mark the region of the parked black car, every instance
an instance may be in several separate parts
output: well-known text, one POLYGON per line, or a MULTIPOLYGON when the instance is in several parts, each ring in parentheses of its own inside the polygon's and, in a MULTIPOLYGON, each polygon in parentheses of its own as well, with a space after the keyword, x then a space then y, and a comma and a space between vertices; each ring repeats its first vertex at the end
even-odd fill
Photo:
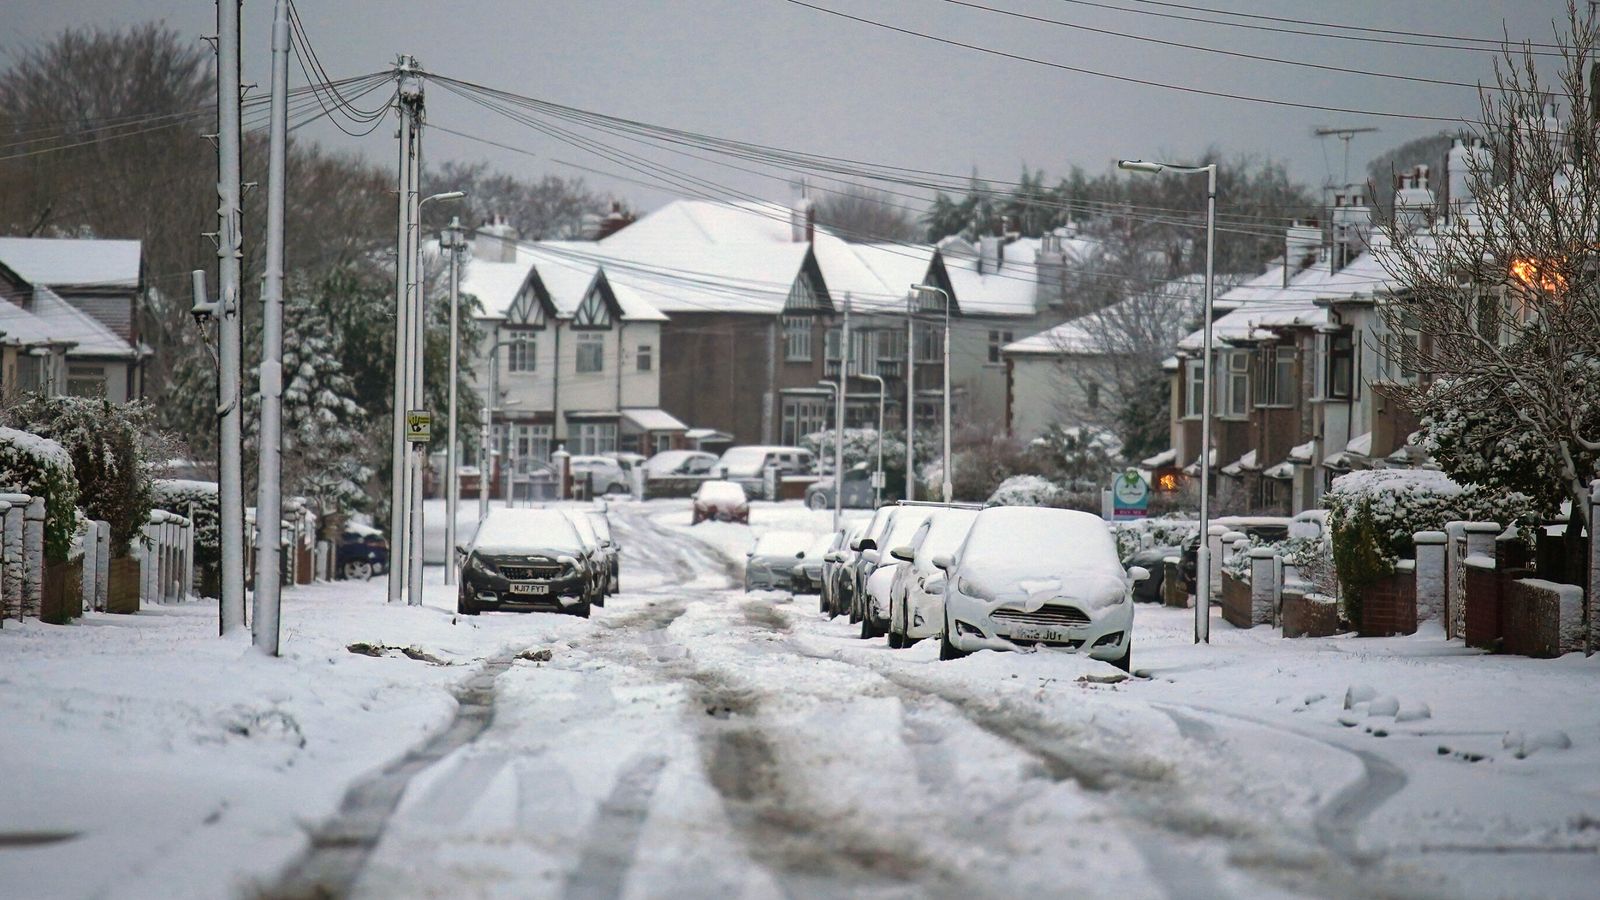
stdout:
MULTIPOLYGON (((1210 524, 1224 526, 1233 531, 1238 531, 1258 540, 1275 542, 1288 539, 1290 519, 1283 517, 1229 516, 1212 519, 1210 524)), ((1193 595, 1197 582, 1197 564, 1199 535, 1197 535, 1184 543, 1180 565, 1187 592, 1193 595)), ((1156 575, 1160 570, 1159 561, 1157 567, 1146 566, 1151 572, 1153 581, 1160 582, 1156 575)))
POLYGON ((1182 557, 1184 549, 1176 546, 1163 546, 1143 549, 1134 553, 1127 562, 1128 566, 1141 566, 1151 574, 1149 578, 1136 582, 1133 587, 1133 596, 1136 601, 1147 602, 1161 602, 1165 566, 1164 561, 1166 557, 1182 557))
POLYGON ((364 580, 387 572, 389 561, 389 545, 382 532, 367 526, 350 525, 344 530, 336 554, 336 568, 341 577, 351 580, 364 580))
POLYGON ((471 546, 458 549, 463 559, 459 580, 458 613, 472 616, 486 610, 566 612, 587 619, 592 605, 601 599, 610 574, 605 560, 586 548, 569 518, 560 511, 543 509, 493 509, 480 526, 471 546))

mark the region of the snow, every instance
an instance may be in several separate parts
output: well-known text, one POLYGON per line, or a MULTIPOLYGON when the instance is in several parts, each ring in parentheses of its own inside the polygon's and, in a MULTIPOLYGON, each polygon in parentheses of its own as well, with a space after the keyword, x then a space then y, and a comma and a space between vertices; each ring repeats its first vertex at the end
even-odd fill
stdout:
POLYGON ((583 551, 583 544, 573 522, 562 511, 550 509, 498 509, 491 509, 489 515, 477 531, 471 546, 472 550, 493 555, 523 553, 534 551, 567 551, 579 556, 583 551))
POLYGON ((983 510, 974 521, 958 556, 960 576, 995 594, 1017 591, 1030 595, 1070 592, 1089 601, 1111 596, 1120 599, 1127 583, 1109 529, 1101 518, 1078 511, 1029 507, 994 507, 983 510))
POLYGON ((625 408, 620 411, 622 419, 642 431, 687 431, 686 425, 666 411, 658 408, 625 408))
POLYGON ((1447 475, 1437 470, 1409 469, 1376 469, 1351 472, 1339 476, 1334 479, 1328 493, 1339 495, 1391 495, 1397 492, 1422 493, 1440 496, 1454 496, 1460 494, 1462 488, 1447 475))
POLYGON ((35 434, 6 427, 0 425, 0 444, 15 447, 34 459, 40 460, 55 467, 71 470, 72 465, 71 456, 58 442, 35 434))
POLYGON ((771 530, 766 532, 755 542, 755 555, 795 557, 805 552, 816 540, 811 532, 786 530, 771 530))
POLYGON ((697 490, 696 499, 712 503, 721 503, 742 504, 746 502, 746 496, 742 487, 734 482, 722 481, 705 481, 697 490))
POLYGON ((103 288, 138 288, 142 259, 142 243, 136 240, 0 237, 0 261, 30 283, 60 288, 82 287, 103 288))

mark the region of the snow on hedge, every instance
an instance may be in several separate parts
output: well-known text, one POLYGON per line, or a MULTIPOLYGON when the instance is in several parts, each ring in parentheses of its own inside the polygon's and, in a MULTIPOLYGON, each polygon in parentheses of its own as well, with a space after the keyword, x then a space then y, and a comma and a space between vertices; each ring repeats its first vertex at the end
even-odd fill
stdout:
POLYGON ((195 531, 195 556, 197 564, 208 565, 220 562, 220 521, 217 482, 177 479, 157 479, 152 482, 153 507, 187 517, 193 516, 195 531))
POLYGON ((1009 477, 1000 484, 986 502, 986 506, 1053 506, 1060 502, 1063 492, 1060 487, 1047 479, 1037 475, 1023 474, 1009 477))
POLYGON ((1425 494, 1442 497, 1452 497, 1460 494, 1463 488, 1442 472, 1434 470, 1416 469, 1380 469, 1355 471, 1336 477, 1329 491, 1328 495, 1393 495, 1398 493, 1425 494))
POLYGON ((69 557, 77 524, 78 487, 71 456, 60 443, 35 434, 0 426, 0 487, 43 498, 46 506, 45 553, 48 560, 63 561, 69 557))

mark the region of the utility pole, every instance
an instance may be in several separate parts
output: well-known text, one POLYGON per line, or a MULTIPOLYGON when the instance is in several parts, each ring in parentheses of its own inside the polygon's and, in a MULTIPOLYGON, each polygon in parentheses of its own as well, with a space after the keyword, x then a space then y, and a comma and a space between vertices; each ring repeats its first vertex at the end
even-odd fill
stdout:
POLYGON ((391 494, 390 520, 391 544, 387 588, 388 602, 399 602, 404 592, 410 555, 408 525, 410 496, 406 433, 406 417, 411 401, 410 342, 411 331, 409 291, 411 287, 413 217, 418 199, 415 179, 418 136, 416 126, 422 111, 422 92, 414 58, 402 56, 397 60, 396 73, 399 83, 397 101, 400 120, 397 178, 398 220, 396 254, 396 317, 392 436, 391 494))
MULTIPOLYGON (((426 280, 421 252, 421 213, 424 201, 416 198, 412 210, 409 249, 412 264, 407 268, 413 280, 408 294, 410 304, 410 398, 407 407, 420 410, 425 406, 424 372, 425 352, 423 339, 426 329, 426 280)), ((415 606, 422 604, 424 529, 422 509, 423 495, 422 472, 428 444, 423 442, 408 443, 408 517, 407 604, 415 606)), ((420 112, 413 124, 413 136, 417 149, 411 158, 413 197, 420 198, 421 184, 421 142, 422 118, 420 112)))
POLYGON ((256 571, 252 633, 255 648, 273 657, 279 653, 281 596, 280 539, 281 523, 282 325, 284 284, 285 220, 285 167, 287 132, 287 73, 290 33, 285 0, 276 0, 273 21, 268 178, 266 254, 263 288, 262 335, 262 357, 259 380, 261 403, 259 424, 256 571))
POLYGON ((950 297, 947 292, 940 291, 944 302, 943 371, 943 460, 941 466, 943 503, 951 503, 953 498, 952 483, 953 458, 952 451, 951 374, 951 358, 950 297))
POLYGON ((465 245, 462 228, 458 217, 453 217, 440 246, 448 254, 450 290, 449 305, 449 370, 447 426, 447 471, 446 560, 445 584, 455 584, 454 549, 456 545, 456 523, 459 500, 459 478, 457 474, 457 431, 458 401, 457 394, 459 339, 458 309, 459 287, 459 256, 465 245))
POLYGON ((886 396, 886 381, 881 375, 869 374, 861 376, 877 383, 879 391, 879 413, 877 425, 877 463, 873 478, 874 492, 874 508, 880 507, 882 503, 882 493, 884 485, 883 454, 886 396))
POLYGON ((833 527, 836 532, 842 528, 842 502, 844 487, 843 451, 846 408, 845 397, 848 385, 850 356, 850 294, 845 293, 843 303, 843 318, 841 340, 841 364, 836 395, 834 472, 835 492, 833 527))
POLYGON ((906 370, 906 422, 905 441, 906 445, 905 468, 905 501, 915 501, 914 438, 915 388, 914 376, 916 339, 914 309, 917 294, 914 288, 907 296, 907 347, 906 370))
POLYGON ((217 237, 219 296, 217 312, 219 357, 218 436, 219 520, 221 564, 220 634, 226 636, 243 628, 245 623, 244 524, 242 476, 242 413, 241 394, 242 326, 239 307, 243 237, 241 215, 240 157, 240 0, 218 0, 218 196, 219 231, 217 237))

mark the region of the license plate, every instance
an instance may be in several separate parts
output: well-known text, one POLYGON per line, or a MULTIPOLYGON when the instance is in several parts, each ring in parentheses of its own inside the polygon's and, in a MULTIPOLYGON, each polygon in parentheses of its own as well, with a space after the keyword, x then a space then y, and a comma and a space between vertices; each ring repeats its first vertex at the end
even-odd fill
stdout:
POLYGON ((1016 624, 1011 627, 1010 638, 1014 640, 1027 640, 1053 642, 1065 642, 1069 640, 1068 634, 1065 629, 1023 624, 1016 624))
POLYGON ((549 586, 542 584, 514 583, 510 585, 510 593, 514 594, 537 595, 544 595, 549 593, 549 586))

